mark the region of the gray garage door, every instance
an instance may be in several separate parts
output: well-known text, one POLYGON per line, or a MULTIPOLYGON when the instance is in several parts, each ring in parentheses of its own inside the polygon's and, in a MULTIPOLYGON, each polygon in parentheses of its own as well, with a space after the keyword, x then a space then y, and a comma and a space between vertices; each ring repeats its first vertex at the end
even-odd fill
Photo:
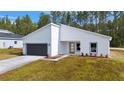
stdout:
POLYGON ((27 44, 27 55, 34 55, 47 56, 47 44, 27 44))

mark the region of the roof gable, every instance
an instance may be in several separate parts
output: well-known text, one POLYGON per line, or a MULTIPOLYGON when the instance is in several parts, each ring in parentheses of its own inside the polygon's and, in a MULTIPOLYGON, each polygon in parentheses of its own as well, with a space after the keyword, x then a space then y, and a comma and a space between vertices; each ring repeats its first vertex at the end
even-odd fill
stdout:
POLYGON ((52 25, 57 27, 61 27, 59 25, 52 23, 50 23, 40 28, 35 31, 34 31, 27 35, 22 38, 27 38, 41 31, 43 31, 43 29, 47 28, 52 25))
POLYGON ((112 37, 105 35, 104 35, 97 33, 85 30, 77 28, 70 26, 62 24, 61 23, 61 27, 64 26, 62 27, 67 27, 69 29, 73 29, 79 31, 83 33, 86 33, 97 36, 109 39, 110 41, 112 38, 112 37))
POLYGON ((77 31, 80 31, 81 33, 85 33, 96 36, 104 38, 111 40, 112 38, 112 37, 105 35, 104 35, 97 33, 85 30, 74 27, 62 24, 58 25, 53 23, 50 23, 46 25, 35 31, 33 31, 33 32, 29 34, 22 38, 27 38, 33 35, 34 34, 36 34, 38 32, 43 30, 43 29, 48 27, 52 25, 55 26, 60 27, 60 31, 62 27, 67 27, 69 29, 73 29, 77 31))

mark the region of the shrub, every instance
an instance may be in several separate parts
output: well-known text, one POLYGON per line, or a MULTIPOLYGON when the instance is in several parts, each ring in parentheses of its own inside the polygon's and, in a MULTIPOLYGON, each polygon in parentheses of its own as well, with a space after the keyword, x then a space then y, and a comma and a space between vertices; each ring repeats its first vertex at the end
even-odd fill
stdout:
POLYGON ((105 57, 108 58, 108 55, 106 53, 105 57))
POLYGON ((90 56, 92 56, 92 53, 90 53, 90 56))
POLYGON ((84 53, 81 53, 81 56, 84 56, 84 53))
POLYGON ((100 57, 103 57, 103 54, 101 54, 100 57))
POLYGON ((86 53, 86 56, 88 56, 88 53, 86 53))
POLYGON ((96 57, 96 54, 93 55, 96 57))

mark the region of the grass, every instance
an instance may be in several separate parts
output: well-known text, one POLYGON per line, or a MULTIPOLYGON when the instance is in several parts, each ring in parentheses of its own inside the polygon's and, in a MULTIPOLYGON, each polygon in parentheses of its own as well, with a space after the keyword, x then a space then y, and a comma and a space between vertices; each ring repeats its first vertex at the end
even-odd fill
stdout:
POLYGON ((21 55, 22 53, 22 49, 0 49, 0 60, 11 58, 17 56, 21 55))
MULTIPOLYGON (((89 57, 75 56, 70 56, 58 62, 53 62, 40 60, 24 66, 15 70, 8 72, 2 75, 0 75, 0 80, 71 80, 69 81, 74 80, 78 81, 83 80, 124 80, 124 64, 122 59, 118 61, 119 60, 115 58, 113 59, 89 57)), ((112 51, 112 55, 114 56, 114 52, 117 53, 115 52, 117 51, 112 51)), ((124 56, 122 52, 120 55, 123 56, 124 56)))
MULTIPOLYGON (((15 70, 8 72, 4 74, 0 75, 0 80, 57 80, 55 81, 62 80, 74 80, 78 81, 83 80, 120 80, 124 80, 124 51, 116 50, 111 50, 111 54, 112 58, 111 59, 107 58, 86 57, 78 56, 72 56, 65 58, 62 60, 57 62, 53 62, 47 61, 39 60, 30 64, 24 66, 15 70)), ((5 56, 3 55, 21 55, 21 49, 0 49, 0 58, 3 57, 5 56)))
POLYGON ((16 57, 16 55, 12 55, 4 54, 0 54, 0 60, 6 59, 14 57, 16 57))
POLYGON ((111 52, 111 57, 115 60, 124 62, 124 51, 120 50, 111 50, 110 54, 111 52))

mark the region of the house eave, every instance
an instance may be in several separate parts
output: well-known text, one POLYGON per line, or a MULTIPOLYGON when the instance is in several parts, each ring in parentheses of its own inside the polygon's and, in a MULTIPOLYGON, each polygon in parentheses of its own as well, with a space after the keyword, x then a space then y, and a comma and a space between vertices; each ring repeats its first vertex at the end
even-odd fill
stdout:
POLYGON ((0 40, 22 40, 22 38, 12 38, 4 37, 0 37, 0 40))

